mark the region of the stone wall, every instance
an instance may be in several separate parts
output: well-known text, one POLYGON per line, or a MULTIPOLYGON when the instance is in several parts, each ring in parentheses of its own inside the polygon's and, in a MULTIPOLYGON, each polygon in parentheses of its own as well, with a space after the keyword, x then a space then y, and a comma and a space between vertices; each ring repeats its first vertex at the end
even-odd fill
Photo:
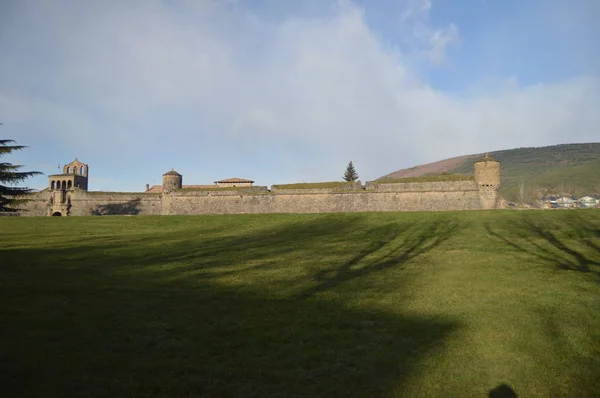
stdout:
POLYGON ((181 214, 231 214, 254 213, 311 213, 334 212, 381 212, 404 211, 434 211, 482 209, 478 191, 418 192, 371 192, 363 191, 350 193, 321 193, 313 194, 307 193, 287 194, 274 193, 259 195, 220 195, 202 196, 179 193, 164 196, 162 214, 166 215, 181 214))
POLYGON ((30 201, 24 206, 26 210, 20 215, 29 216, 47 216, 58 212, 63 216, 116 215, 144 215, 161 214, 162 198, 160 194, 129 193, 89 192, 78 190, 64 192, 45 190, 32 196, 30 201), (64 194, 64 201, 60 200, 64 194))
POLYGON ((26 211, 21 213, 21 215, 30 216, 48 216, 48 203, 50 199, 51 195, 50 190, 44 190, 29 197, 30 200, 22 207, 28 211, 26 211))
POLYGON ((372 190, 390 192, 423 192, 446 191, 477 191, 480 189, 474 180, 464 180, 462 181, 448 181, 426 182, 385 183, 367 182, 365 186, 365 190, 372 190))
POLYGON ((178 190, 170 192, 154 193, 89 192, 81 190, 75 190, 64 193, 57 191, 52 192, 45 190, 34 196, 32 201, 27 204, 29 211, 22 214, 29 216, 45 216, 57 211, 64 215, 80 216, 91 215, 140 215, 211 214, 274 213, 367 212, 426 211, 467 210, 496 208, 499 204, 497 190, 492 187, 478 187, 474 181, 456 181, 450 182, 399 183, 391 184, 371 184, 364 188, 334 192, 330 189, 302 190, 282 190, 270 192, 264 187, 254 187, 250 189, 230 190, 178 190), (63 200, 60 195, 66 195, 63 200))
POLYGON ((479 191, 480 204, 483 209, 487 209, 500 208, 504 207, 500 202, 500 198, 497 189, 492 187, 482 186, 479 191))
POLYGON ((359 182, 354 182, 333 187, 329 188, 304 188, 300 189, 290 188, 280 188, 276 186, 271 186, 271 192, 282 194, 311 194, 334 193, 351 192, 362 191, 364 186, 359 182))
POLYGON ((71 197, 71 202, 70 215, 76 216, 93 215, 157 215, 161 214, 162 202, 162 194, 128 193, 94 192, 79 192, 71 197))

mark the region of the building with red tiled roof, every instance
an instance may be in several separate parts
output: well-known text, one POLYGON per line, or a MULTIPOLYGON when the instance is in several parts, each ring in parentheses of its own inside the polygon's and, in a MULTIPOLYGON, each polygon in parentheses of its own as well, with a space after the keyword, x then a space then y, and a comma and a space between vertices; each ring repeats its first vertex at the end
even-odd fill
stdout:
POLYGON ((231 178, 222 180, 218 181, 214 181, 218 188, 219 187, 251 187, 254 182, 254 181, 241 178, 231 178))
POLYGON ((146 191, 144 192, 151 193, 159 193, 163 192, 163 186, 161 185, 153 185, 151 188, 147 183, 146 187, 146 191))

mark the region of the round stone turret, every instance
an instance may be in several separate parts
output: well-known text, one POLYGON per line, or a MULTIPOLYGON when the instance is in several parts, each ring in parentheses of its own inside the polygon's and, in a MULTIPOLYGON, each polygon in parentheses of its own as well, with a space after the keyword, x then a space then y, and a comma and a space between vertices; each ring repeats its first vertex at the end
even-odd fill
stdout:
POLYGON ((484 157, 474 162, 474 174, 475 180, 479 186, 484 187, 491 187, 496 188, 500 186, 500 162, 495 159, 491 157, 486 153, 484 157))
POLYGON ((163 191, 169 192, 175 190, 182 188, 182 175, 178 173, 172 169, 172 170, 164 174, 163 175, 163 181, 162 183, 163 187, 163 191))

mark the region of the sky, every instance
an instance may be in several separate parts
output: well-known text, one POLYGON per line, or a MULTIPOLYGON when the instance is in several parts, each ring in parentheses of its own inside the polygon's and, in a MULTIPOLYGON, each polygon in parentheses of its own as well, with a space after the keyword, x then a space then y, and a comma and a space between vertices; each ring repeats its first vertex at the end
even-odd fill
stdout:
MULTIPOLYGON (((29 148, 6 156, 1 160, 50 174, 58 173, 57 167, 77 158, 90 166, 90 190, 143 191, 146 184, 160 184, 163 173, 174 169, 183 175, 184 184, 210 184, 223 178, 238 177, 255 180, 257 185, 341 180, 347 163, 352 160, 363 183, 400 169, 461 155, 521 147, 600 141, 600 0, 90 0, 0 0, 0 138, 13 139, 29 148)), ((28 179, 26 185, 38 189, 47 186, 46 175, 28 179)))

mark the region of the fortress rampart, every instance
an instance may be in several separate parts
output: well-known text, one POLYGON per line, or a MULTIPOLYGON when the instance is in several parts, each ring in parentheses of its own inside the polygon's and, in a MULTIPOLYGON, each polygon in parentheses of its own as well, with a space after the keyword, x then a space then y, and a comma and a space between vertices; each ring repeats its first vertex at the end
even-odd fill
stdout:
POLYGON ((458 191, 479 191, 479 187, 475 180, 467 180, 465 181, 442 181, 420 182, 390 183, 367 182, 365 189, 370 191, 393 192, 430 192, 441 191, 445 192, 458 191))
POLYGON ((337 212, 383 212, 406 211, 432 211, 482 209, 477 191, 466 191, 456 191, 414 192, 371 192, 321 193, 304 192, 288 193, 274 193, 259 195, 228 194, 205 196, 198 196, 177 192, 164 196, 162 204, 162 214, 227 214, 260 213, 314 213, 337 212))
MULTIPOLYGON (((281 189, 275 186, 270 190, 263 186, 247 186, 232 188, 186 189, 182 182, 182 176, 173 170, 163 175, 163 186, 160 191, 132 192, 90 192, 84 189, 63 184, 59 189, 55 184, 33 196, 22 215, 31 216, 65 215, 74 216, 97 215, 163 215, 281 213, 369 212, 432 211, 494 209, 499 207, 500 163, 486 156, 474 164, 474 180, 387 183, 367 182, 364 186, 359 183, 347 184, 331 188, 281 189)), ((49 181, 55 181, 64 175, 49 176, 49 181)))

